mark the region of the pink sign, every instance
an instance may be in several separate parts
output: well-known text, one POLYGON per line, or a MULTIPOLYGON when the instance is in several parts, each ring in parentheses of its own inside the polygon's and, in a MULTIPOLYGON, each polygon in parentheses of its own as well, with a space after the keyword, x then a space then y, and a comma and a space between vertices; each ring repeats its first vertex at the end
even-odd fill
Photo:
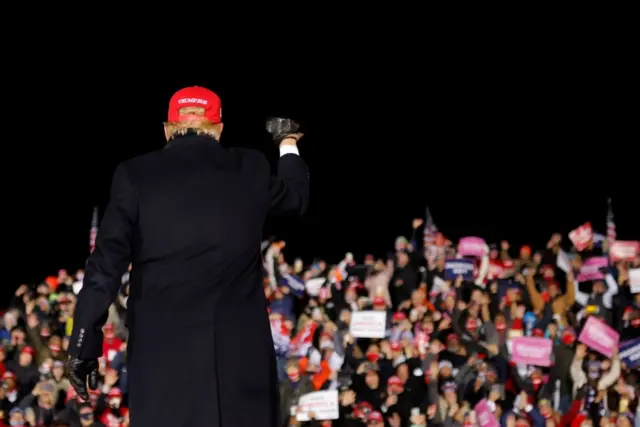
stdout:
POLYGON ((609 250, 610 257, 613 262, 622 261, 632 261, 640 252, 640 241, 614 241, 609 250))
POLYGON ((593 239, 593 231, 590 222, 588 222, 573 230, 569 233, 569 237, 572 242, 578 251, 584 250, 593 239))
POLYGON ((464 237, 459 240, 458 246, 458 250, 461 256, 472 256, 481 257, 485 255, 486 249, 486 244, 484 239, 477 237, 464 237))
POLYGON ((580 270, 577 280, 581 282, 593 280, 604 280, 605 276, 600 270, 602 268, 606 268, 608 265, 608 259, 605 257, 592 257, 587 259, 586 259, 583 265, 580 270))
POLYGON ((582 330, 578 339, 578 340, 607 357, 611 357, 614 349, 618 347, 619 341, 619 334, 614 330, 596 317, 590 316, 589 317, 582 330))
POLYGON ((476 414, 477 420, 479 427, 500 427, 500 425, 497 421, 495 417, 488 404, 486 399, 482 399, 474 408, 476 414))
POLYGON ((553 344, 550 339, 533 337, 521 337, 512 339, 511 360, 518 364, 527 364, 546 367, 551 366, 551 356, 553 349, 553 344))

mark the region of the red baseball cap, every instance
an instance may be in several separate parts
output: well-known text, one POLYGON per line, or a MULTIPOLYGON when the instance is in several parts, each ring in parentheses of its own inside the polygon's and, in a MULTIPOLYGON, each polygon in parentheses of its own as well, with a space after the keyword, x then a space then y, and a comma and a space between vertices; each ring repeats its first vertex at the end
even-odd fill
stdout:
POLYGON ((377 296, 373 298, 372 305, 377 306, 382 306, 386 305, 386 302, 384 298, 385 297, 377 296))
POLYGON ((34 349, 32 347, 28 346, 24 346, 21 350, 21 353, 24 353, 34 355, 35 353, 34 349))
POLYGON ((169 122, 178 122, 204 118, 213 123, 221 123, 221 100, 215 93, 205 88, 197 86, 192 86, 177 91, 172 97, 169 104, 168 119, 169 122), (185 107, 200 107, 205 109, 204 116, 190 114, 188 115, 181 115, 179 110, 185 107))
POLYGON ((381 413, 377 411, 373 411, 369 413, 367 417, 367 422, 384 422, 384 419, 381 413))

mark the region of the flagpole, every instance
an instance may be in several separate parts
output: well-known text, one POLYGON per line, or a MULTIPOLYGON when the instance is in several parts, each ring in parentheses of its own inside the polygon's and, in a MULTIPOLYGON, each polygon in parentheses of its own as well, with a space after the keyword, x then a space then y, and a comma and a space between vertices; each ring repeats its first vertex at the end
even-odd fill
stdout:
POLYGON ((90 253, 92 253, 95 248, 96 239, 98 231, 98 207, 94 205, 92 216, 90 233, 89 240, 90 253))
POLYGON ((617 235, 613 211, 612 209, 611 198, 607 199, 608 208, 606 220, 607 230, 607 240, 610 246, 617 238, 617 235))

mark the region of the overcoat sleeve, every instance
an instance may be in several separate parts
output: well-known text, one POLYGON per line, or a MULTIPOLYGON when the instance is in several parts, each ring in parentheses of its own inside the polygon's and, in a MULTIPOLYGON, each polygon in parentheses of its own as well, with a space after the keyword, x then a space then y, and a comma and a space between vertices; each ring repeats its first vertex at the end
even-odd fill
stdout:
POLYGON ((271 176, 269 185, 271 213, 275 215, 287 215, 302 216, 306 211, 309 204, 309 173, 307 164, 298 154, 286 154, 279 158, 278 167, 278 173, 277 177, 271 176))
POLYGON ((105 211, 96 240, 96 246, 87 263, 82 288, 79 294, 73 322, 73 329, 68 350, 69 354, 80 359, 95 359, 101 356, 103 337, 102 328, 108 316, 108 309, 115 300, 121 285, 122 277, 126 271, 130 262, 134 226, 137 219, 137 197, 129 179, 124 165, 120 164, 116 169, 112 182, 110 201, 105 211))

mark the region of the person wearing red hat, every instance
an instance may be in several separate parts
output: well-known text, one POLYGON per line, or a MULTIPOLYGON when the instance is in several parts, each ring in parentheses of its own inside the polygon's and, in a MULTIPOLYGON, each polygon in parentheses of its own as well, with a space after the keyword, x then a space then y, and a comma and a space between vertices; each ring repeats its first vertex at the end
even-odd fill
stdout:
POLYGON ((39 380, 40 374, 34 360, 36 353, 34 348, 28 345, 24 345, 20 350, 17 359, 8 361, 6 366, 7 370, 14 374, 17 379, 19 395, 22 397, 28 395, 39 380))
POLYGON ((367 416, 367 427, 384 427, 384 419, 381 413, 377 411, 371 411, 367 416))
POLYGON ((223 131, 221 99, 207 88, 194 86, 175 92, 169 103, 168 118, 164 125, 167 144, 162 149, 121 163, 115 170, 111 188, 111 198, 101 222, 94 249, 88 261, 77 303, 68 351, 70 379, 80 399, 89 399, 88 389, 97 387, 98 359, 103 353, 103 328, 108 312, 122 285, 121 279, 131 263, 127 319, 130 336, 127 353, 130 420, 135 427, 173 427, 187 424, 191 427, 276 427, 279 423, 275 354, 263 289, 260 250, 264 224, 268 214, 298 216, 305 212, 309 203, 309 169, 298 153, 299 125, 290 119, 276 118, 267 120, 266 129, 280 149, 277 177, 271 175, 268 161, 259 151, 240 148, 225 148, 219 142, 223 131), (156 346, 169 336, 177 338, 177 345, 159 353, 156 346), (181 375, 162 375, 178 366, 181 375))
POLYGON ((107 406, 98 419, 106 426, 116 425, 119 426, 123 425, 123 422, 128 415, 129 409, 123 406, 122 407, 122 391, 118 388, 114 387, 109 390, 106 396, 105 402, 107 406))

